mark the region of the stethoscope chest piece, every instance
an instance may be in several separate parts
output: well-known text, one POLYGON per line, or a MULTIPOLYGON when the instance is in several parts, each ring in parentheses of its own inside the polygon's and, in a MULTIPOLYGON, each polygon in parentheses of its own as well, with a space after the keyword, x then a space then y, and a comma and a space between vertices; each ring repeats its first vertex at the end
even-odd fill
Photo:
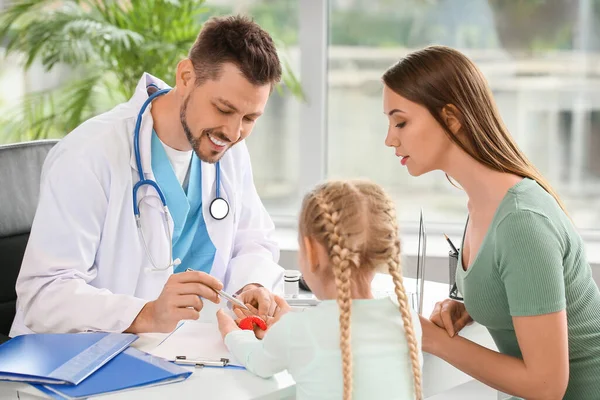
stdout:
POLYGON ((209 211, 212 217, 217 220, 222 220, 228 216, 229 210, 229 205, 227 201, 221 197, 217 197, 213 199, 209 207, 209 211))

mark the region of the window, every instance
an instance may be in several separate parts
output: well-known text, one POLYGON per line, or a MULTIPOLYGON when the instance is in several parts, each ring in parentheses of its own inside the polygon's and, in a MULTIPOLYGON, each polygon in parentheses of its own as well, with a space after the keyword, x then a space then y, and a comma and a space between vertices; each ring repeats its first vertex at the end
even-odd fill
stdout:
MULTIPOLYGON (((301 101, 285 90, 284 93, 274 92, 268 102, 264 115, 260 117, 247 143, 252 159, 255 184, 263 202, 273 216, 283 216, 297 213, 299 193, 299 177, 301 172, 299 154, 301 101)), ((299 4, 298 0, 261 0, 249 1, 227 0, 210 0, 205 3, 213 11, 207 15, 221 15, 235 13, 243 13, 250 16, 272 35, 281 52, 282 59, 295 75, 299 75, 300 52, 298 46, 299 13, 298 12, 299 4)))
POLYGON ((466 212, 466 195, 452 186, 440 172, 413 179, 399 164, 398 160, 383 143, 388 121, 382 113, 380 77, 385 69, 407 53, 430 44, 443 44, 459 49, 472 58, 483 71, 491 86, 504 121, 522 149, 561 195, 578 228, 598 229, 600 225, 600 161, 595 155, 600 154, 600 1, 527 1, 509 2, 497 0, 440 1, 330 0, 330 12, 328 126, 328 170, 331 177, 367 177, 383 185, 396 198, 401 220, 416 221, 420 207, 425 208, 429 222, 464 223, 466 212))
MULTIPOLYGON (((291 95, 274 93, 248 141, 257 189, 269 211, 281 227, 288 220, 294 225, 303 192, 324 178, 369 178, 381 184, 397 199, 400 220, 416 223, 420 207, 425 210, 428 223, 447 223, 459 231, 466 217, 466 195, 448 183, 442 173, 433 173, 417 178, 410 177, 384 142, 388 122, 382 113, 381 76, 385 69, 409 52, 430 44, 444 44, 460 49, 476 62, 488 79, 505 122, 520 146, 561 195, 578 227, 600 231, 600 142, 600 0, 546 1, 446 0, 207 0, 206 4, 212 11, 204 16, 242 12, 250 15, 275 38, 289 67, 301 81, 307 99, 303 102, 291 95)), ((15 97, 44 81, 39 67, 25 74, 11 62, 0 66, 0 82, 4 89, 0 97, 0 109, 14 102, 15 97)), ((0 136, 0 143, 11 140, 0 136)))

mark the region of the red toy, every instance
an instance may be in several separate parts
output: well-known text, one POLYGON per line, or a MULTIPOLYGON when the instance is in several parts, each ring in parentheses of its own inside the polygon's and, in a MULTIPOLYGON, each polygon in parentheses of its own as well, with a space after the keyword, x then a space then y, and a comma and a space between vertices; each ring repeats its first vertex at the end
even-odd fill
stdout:
POLYGON ((256 316, 249 316, 244 318, 240 321, 238 325, 240 329, 245 330, 254 330, 254 325, 256 325, 261 329, 266 331, 267 330, 267 326, 265 322, 260 317, 256 316))

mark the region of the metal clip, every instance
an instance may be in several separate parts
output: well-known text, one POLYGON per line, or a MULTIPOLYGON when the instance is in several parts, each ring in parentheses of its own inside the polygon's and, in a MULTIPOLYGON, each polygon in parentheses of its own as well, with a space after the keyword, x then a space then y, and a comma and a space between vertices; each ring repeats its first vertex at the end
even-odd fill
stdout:
POLYGON ((225 367, 229 365, 229 358, 221 358, 220 360, 210 359, 204 359, 188 358, 185 356, 176 356, 174 363, 179 365, 183 365, 199 367, 209 366, 214 367, 225 367))

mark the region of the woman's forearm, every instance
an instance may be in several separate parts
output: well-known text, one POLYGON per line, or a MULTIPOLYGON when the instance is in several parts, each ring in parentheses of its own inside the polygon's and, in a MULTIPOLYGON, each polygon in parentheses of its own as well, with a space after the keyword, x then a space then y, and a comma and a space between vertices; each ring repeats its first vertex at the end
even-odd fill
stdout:
POLYGON ((451 338, 447 336, 445 340, 440 341, 436 348, 432 350, 433 354, 443 359, 457 368, 485 384, 502 392, 530 400, 542 400, 562 399, 565 389, 551 382, 547 382, 540 378, 527 367, 523 360, 496 352, 462 337, 458 336, 451 338))

